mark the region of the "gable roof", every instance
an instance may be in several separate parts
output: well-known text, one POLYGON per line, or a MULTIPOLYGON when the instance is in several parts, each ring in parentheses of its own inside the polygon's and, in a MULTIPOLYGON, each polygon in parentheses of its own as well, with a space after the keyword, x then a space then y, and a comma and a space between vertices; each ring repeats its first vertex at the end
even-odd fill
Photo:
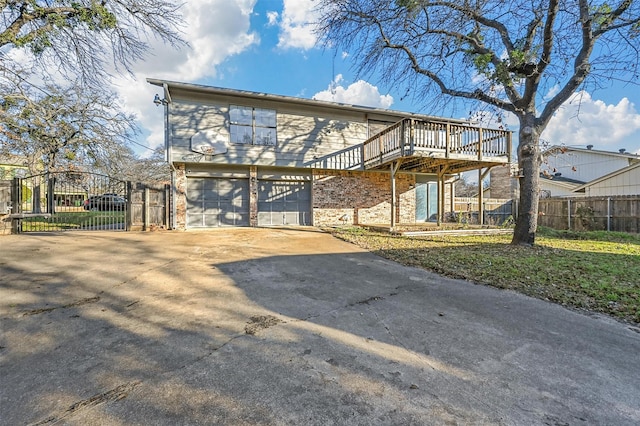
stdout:
POLYGON ((585 188, 601 182, 612 178, 619 175, 640 167, 640 162, 637 162, 621 169, 615 171, 599 178, 595 179, 580 186, 575 189, 574 191, 584 190, 585 188))
POLYGON ((546 176, 544 173, 540 173, 540 178, 550 182, 560 182, 568 184, 578 185, 582 185, 586 182, 579 180, 557 175, 546 176))

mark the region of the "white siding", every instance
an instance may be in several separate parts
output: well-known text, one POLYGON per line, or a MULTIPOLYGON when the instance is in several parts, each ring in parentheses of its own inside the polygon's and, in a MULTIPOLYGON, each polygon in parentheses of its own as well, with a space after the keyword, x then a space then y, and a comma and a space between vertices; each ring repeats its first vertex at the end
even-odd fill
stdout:
POLYGON ((183 97, 173 94, 173 101, 170 107, 170 134, 172 157, 172 162, 196 162, 202 164, 229 164, 286 167, 315 167, 344 169, 360 167, 361 162, 359 145, 367 139, 367 122, 365 114, 352 112, 323 110, 306 106, 291 105, 283 102, 238 99, 233 97, 218 97, 205 100, 200 97, 183 97), (231 105, 244 105, 275 110, 277 114, 277 146, 263 146, 229 143, 229 106, 231 105), (227 142, 227 153, 210 156, 204 156, 191 151, 190 143, 192 135, 204 131, 211 132, 227 142))
POLYGON ((587 196, 604 196, 627 195, 640 195, 640 167, 636 167, 631 169, 610 178, 586 187, 585 190, 587 196))
POLYGON ((560 172, 564 177, 584 182, 588 182, 623 168, 629 166, 629 159, 623 157, 608 155, 604 153, 584 151, 577 151, 569 149, 564 153, 557 153, 547 156, 543 169, 547 169, 551 174, 560 172))
POLYGON ((573 188, 568 187, 565 185, 559 185, 552 181, 541 179, 540 183, 540 187, 541 195, 543 191, 548 191, 549 195, 553 197, 564 196, 572 196, 578 195, 571 190, 577 187, 577 184, 573 186, 573 188))

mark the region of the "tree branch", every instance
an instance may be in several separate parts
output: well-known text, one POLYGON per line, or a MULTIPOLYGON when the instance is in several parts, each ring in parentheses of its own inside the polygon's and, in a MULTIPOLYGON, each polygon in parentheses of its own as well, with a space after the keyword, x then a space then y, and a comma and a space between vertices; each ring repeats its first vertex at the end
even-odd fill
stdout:
POLYGON ((590 72, 590 67, 589 58, 593 50, 594 44, 594 37, 592 31, 592 21, 589 12, 589 5, 588 0, 579 0, 580 15, 580 19, 582 30, 582 44, 574 62, 574 72, 562 89, 548 102, 537 120, 538 125, 545 126, 559 107, 571 96, 584 81, 590 72))

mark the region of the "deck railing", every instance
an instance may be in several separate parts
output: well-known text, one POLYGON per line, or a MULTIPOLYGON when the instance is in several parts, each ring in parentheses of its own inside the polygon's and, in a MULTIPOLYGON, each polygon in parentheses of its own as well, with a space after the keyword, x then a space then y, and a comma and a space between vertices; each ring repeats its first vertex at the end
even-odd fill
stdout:
POLYGON ((505 130, 484 128, 463 124, 443 122, 425 121, 413 119, 404 119, 370 138, 363 143, 363 157, 365 168, 382 164, 397 158, 416 155, 419 151, 429 151, 440 154, 445 158, 449 158, 453 155, 469 156, 480 161, 487 160, 492 157, 511 156, 511 132, 505 130))

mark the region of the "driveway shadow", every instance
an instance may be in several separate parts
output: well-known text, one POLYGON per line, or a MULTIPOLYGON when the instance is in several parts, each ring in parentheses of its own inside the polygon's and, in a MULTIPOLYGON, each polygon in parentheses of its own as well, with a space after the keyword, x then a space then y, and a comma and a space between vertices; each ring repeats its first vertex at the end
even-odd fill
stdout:
POLYGON ((639 337, 616 323, 586 317, 516 294, 443 278, 419 269, 403 267, 321 233, 280 229, 238 229, 198 233, 102 233, 43 235, 4 239, 0 254, 0 424, 417 424, 474 423, 504 424, 561 423, 601 423, 634 424, 640 417, 639 337))

